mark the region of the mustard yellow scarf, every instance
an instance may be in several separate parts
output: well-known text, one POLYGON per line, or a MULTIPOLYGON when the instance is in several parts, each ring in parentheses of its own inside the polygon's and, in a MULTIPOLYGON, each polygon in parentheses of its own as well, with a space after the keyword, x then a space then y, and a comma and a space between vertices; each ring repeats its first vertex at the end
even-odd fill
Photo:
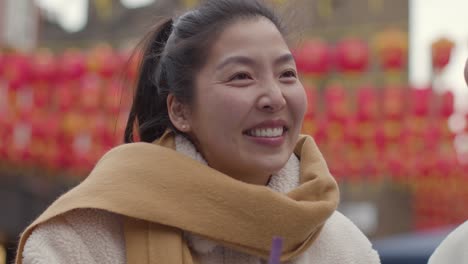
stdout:
POLYGON ((268 257, 272 236, 283 236, 283 261, 296 257, 309 247, 318 235, 324 223, 336 208, 339 197, 336 183, 330 174, 323 158, 312 138, 301 135, 294 152, 300 158, 300 186, 286 195, 275 192, 264 186, 252 185, 235 180, 188 157, 175 151, 174 135, 167 132, 156 144, 142 143, 127 144, 114 148, 102 157, 88 177, 79 185, 58 199, 37 219, 23 232, 20 240, 16 264, 22 263, 22 252, 27 238, 37 226, 57 216, 77 208, 93 208, 105 210, 125 216, 124 229, 127 263, 149 264, 158 263, 196 263, 182 235, 184 230, 207 238, 231 248, 263 258, 268 257))

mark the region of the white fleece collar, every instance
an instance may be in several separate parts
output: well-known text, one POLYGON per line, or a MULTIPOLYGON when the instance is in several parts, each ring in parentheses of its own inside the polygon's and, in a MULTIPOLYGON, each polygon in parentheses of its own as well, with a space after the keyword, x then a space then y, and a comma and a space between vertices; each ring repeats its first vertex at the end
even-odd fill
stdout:
MULTIPOLYGON (((268 187, 275 191, 282 193, 286 193, 297 187, 299 185, 300 169, 300 163, 298 158, 293 153, 290 158, 283 168, 272 176, 269 182, 268 187)), ((206 254, 213 252, 218 245, 214 242, 198 236, 196 235, 186 233, 185 236, 190 247, 199 253, 206 254)), ((177 134, 175 138, 176 149, 177 151, 186 155, 206 165, 207 163, 191 142, 183 136, 177 134)))

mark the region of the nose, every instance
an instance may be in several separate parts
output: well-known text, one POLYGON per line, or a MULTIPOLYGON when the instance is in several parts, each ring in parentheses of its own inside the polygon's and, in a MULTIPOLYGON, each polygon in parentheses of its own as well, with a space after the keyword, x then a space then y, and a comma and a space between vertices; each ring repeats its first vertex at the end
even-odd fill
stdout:
POLYGON ((265 84, 261 94, 258 101, 258 108, 262 111, 272 112, 276 112, 283 109, 286 105, 286 101, 282 89, 273 81, 265 84))

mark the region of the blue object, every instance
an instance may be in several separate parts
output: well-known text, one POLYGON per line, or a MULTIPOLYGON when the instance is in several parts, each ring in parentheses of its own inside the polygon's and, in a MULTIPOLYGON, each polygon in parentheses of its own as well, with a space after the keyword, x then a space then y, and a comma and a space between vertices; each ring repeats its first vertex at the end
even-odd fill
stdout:
POLYGON ((382 264, 426 264, 429 258, 436 248, 455 227, 454 226, 428 231, 407 234, 397 235, 386 238, 373 241, 373 246, 379 253, 382 264))

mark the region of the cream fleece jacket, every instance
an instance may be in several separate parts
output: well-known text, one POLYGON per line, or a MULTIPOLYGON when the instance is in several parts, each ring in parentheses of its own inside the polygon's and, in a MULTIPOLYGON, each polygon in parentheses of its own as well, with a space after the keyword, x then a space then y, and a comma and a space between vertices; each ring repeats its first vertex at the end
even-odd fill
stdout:
MULTIPOLYGON (((101 210, 91 209, 79 209, 53 219, 34 230, 26 243, 23 253, 23 264, 54 264, 58 263, 77 264, 102 264, 111 263, 124 264, 126 259, 122 220, 119 215, 101 210)), ((301 264, 323 264, 327 263, 346 264, 369 264, 380 263, 378 255, 367 238, 362 233, 352 222, 340 213, 336 211, 327 221, 317 240, 303 255, 288 263, 301 264)), ((265 262, 255 257, 232 250, 200 237, 188 233, 184 234, 195 256, 200 264, 260 264, 265 262)), ((293 154, 285 167, 272 177, 268 186, 274 190, 285 193, 295 188, 299 183, 299 160, 293 154)), ((176 149, 200 162, 206 163, 190 142, 179 135, 176 139, 176 149)))
POLYGON ((443 264, 447 263, 468 264, 468 220, 467 220, 450 233, 442 242, 436 249, 430 258, 428 264, 443 264))

